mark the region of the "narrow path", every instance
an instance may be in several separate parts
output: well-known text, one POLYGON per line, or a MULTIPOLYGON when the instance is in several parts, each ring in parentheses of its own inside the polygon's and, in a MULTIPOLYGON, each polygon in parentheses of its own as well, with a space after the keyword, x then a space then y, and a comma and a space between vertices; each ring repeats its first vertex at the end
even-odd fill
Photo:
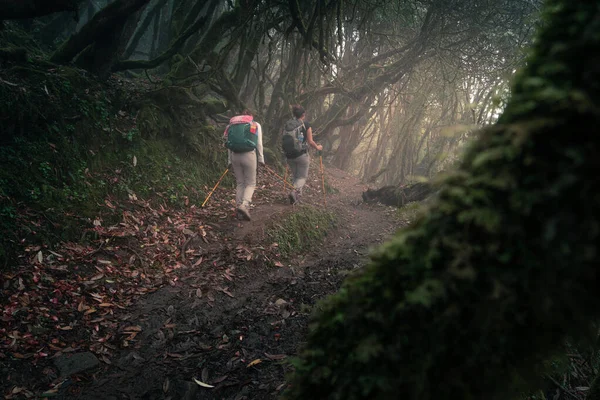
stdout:
MULTIPOLYGON (((226 286, 222 291, 204 293, 200 282, 212 273, 211 266, 188 269, 173 286, 167 286, 142 298, 123 318, 139 332, 135 339, 119 350, 110 365, 106 364, 93 374, 80 376, 65 383, 58 398, 70 399, 276 399, 285 385, 285 376, 291 370, 285 361, 296 353, 306 333, 310 312, 317 301, 336 291, 347 273, 363 264, 370 247, 386 239, 402 222, 398 220, 396 211, 385 206, 361 204, 359 200, 364 186, 343 171, 327 168, 327 179, 340 193, 328 198, 328 207, 338 215, 339 224, 322 245, 305 254, 296 257, 288 265, 278 268, 255 262, 242 262, 230 267, 223 266, 226 286), (214 388, 205 388, 194 382, 194 378, 214 388)), ((258 189, 256 196, 257 207, 253 211, 253 222, 224 222, 219 225, 228 249, 246 246, 248 239, 258 235, 270 218, 278 218, 280 212, 293 212, 292 206, 284 204, 284 192, 280 204, 267 203, 258 189)), ((309 188, 321 185, 314 171, 309 182, 309 188)), ((318 196, 309 196, 308 202, 318 201, 318 196)))

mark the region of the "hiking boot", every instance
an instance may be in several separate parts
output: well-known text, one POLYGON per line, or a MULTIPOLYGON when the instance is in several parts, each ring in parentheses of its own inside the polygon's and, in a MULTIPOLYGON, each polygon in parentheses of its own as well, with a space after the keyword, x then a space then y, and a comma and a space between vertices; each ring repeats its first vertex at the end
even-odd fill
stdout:
POLYGON ((237 210, 238 214, 239 215, 245 220, 250 221, 251 219, 248 209, 249 208, 245 205, 241 205, 237 210))
POLYGON ((297 203, 298 199, 298 196, 296 190, 294 190, 290 192, 288 196, 290 201, 290 204, 294 205, 293 204, 297 203))

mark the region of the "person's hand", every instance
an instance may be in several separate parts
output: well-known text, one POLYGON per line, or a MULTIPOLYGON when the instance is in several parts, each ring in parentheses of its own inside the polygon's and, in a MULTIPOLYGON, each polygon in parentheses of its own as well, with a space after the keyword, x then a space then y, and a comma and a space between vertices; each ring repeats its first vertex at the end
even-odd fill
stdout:
POLYGON ((319 144, 318 143, 316 148, 318 151, 322 151, 323 150, 323 146, 319 144))

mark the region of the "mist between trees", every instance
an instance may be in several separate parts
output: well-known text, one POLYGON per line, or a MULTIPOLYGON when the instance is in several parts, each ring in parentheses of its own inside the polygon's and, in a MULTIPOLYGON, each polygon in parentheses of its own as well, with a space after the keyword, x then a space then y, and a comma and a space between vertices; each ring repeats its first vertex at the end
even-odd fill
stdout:
POLYGON ((56 63, 72 63, 104 78, 115 72, 147 76, 157 83, 150 97, 161 106, 167 101, 178 121, 191 129, 212 123, 224 111, 251 107, 263 125, 267 144, 273 148, 277 143, 280 126, 290 116, 290 104, 299 103, 305 107, 318 141, 324 144, 328 160, 374 184, 402 184, 421 176, 429 177, 453 163, 477 128, 494 122, 509 94, 509 82, 516 68, 521 65, 538 17, 540 0, 409 0, 405 1, 311 0, 304 1, 260 0, 142 0, 92 1, 62 0, 46 6, 35 1, 0 1, 0 14, 5 18, 5 34, 22 30, 33 35, 37 44, 28 54, 39 53, 56 63))

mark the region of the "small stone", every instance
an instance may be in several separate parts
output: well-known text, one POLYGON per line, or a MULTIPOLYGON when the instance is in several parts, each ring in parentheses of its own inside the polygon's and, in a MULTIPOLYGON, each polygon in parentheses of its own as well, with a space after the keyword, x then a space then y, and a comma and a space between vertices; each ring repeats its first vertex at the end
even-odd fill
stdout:
POLYGON ((96 367, 99 365, 99 361, 95 355, 89 352, 84 352, 68 355, 62 355, 56 358, 54 362, 60 373, 60 377, 66 377, 83 372, 96 367))

